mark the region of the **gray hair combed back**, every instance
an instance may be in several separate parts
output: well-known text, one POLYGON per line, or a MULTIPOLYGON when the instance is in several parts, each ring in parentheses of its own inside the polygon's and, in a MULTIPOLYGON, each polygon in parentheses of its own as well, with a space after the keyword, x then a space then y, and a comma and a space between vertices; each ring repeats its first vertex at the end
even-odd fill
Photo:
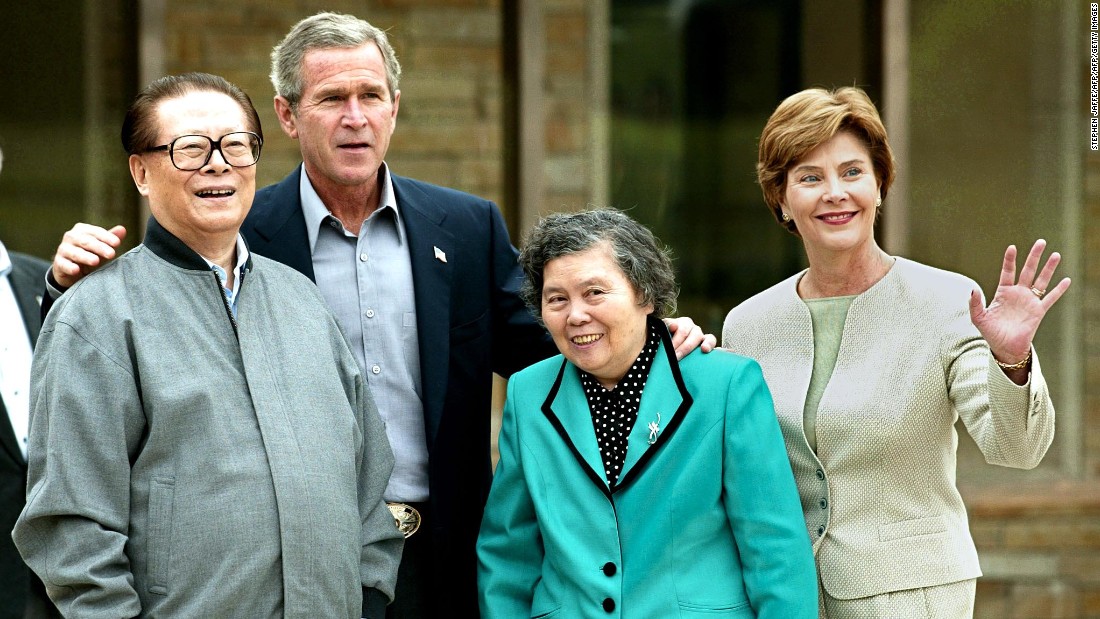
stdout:
POLYGON ((295 24, 281 42, 274 47, 271 56, 272 61, 270 77, 276 94, 288 100, 292 108, 296 109, 301 97, 303 88, 302 67, 305 55, 310 51, 322 49, 359 47, 372 42, 377 45, 382 54, 387 76, 387 84, 392 102, 398 89, 401 70, 396 54, 384 31, 363 20, 350 15, 327 12, 321 12, 302 20, 295 24))
POLYGON ((556 213, 541 218, 527 234, 518 260, 526 276, 521 292, 522 297, 541 322, 541 306, 545 267, 552 259, 585 251, 602 242, 609 243, 613 258, 640 298, 640 305, 653 304, 653 316, 660 319, 675 314, 678 291, 669 249, 662 245, 650 230, 620 211, 613 209, 603 208, 570 213, 556 213))

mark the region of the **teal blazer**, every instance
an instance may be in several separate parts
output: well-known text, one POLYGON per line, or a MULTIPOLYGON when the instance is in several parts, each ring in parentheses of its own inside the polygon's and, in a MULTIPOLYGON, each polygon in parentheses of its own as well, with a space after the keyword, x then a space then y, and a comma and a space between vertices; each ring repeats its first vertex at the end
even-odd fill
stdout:
POLYGON ((693 353, 677 364, 667 331, 646 383, 618 484, 608 486, 589 409, 576 368, 560 355, 527 368, 510 378, 499 442, 500 457, 478 539, 478 583, 480 608, 484 619, 529 617, 807 619, 817 618, 817 586, 814 562, 799 499, 768 389, 756 361, 723 351, 693 353))

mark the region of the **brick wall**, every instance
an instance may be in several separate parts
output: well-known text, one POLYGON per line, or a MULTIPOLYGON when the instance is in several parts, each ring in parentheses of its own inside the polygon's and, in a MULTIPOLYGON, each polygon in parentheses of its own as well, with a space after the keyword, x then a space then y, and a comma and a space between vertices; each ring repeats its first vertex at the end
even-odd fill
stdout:
POLYGON ((501 10, 497 0, 423 0, 333 1, 243 0, 233 3, 198 0, 188 3, 167 3, 164 21, 165 45, 163 74, 199 70, 220 74, 248 91, 261 115, 266 141, 258 178, 259 187, 279 180, 300 161, 295 143, 281 132, 272 107, 273 90, 268 79, 270 50, 297 20, 322 10, 351 13, 386 30, 402 64, 401 98, 398 122, 387 159, 395 173, 461 189, 499 201, 502 193, 501 52, 501 10))
POLYGON ((594 193, 591 184, 593 166, 604 164, 592 160, 590 150, 590 111, 595 99, 592 84, 592 76, 588 75, 590 31, 588 13, 583 0, 552 0, 545 3, 544 13, 545 37, 545 98, 542 112, 544 116, 545 172, 545 197, 539 209, 543 212, 580 209, 590 204, 594 193))
MULTIPOLYGON (((403 68, 399 117, 387 160, 396 173, 464 190, 498 202, 507 219, 513 217, 518 205, 506 203, 504 170, 506 143, 503 109, 502 10, 499 0, 421 0, 333 1, 244 0, 229 4, 207 0, 166 4, 163 22, 165 33, 164 65, 157 74, 200 70, 220 74, 241 86, 252 96, 265 130, 265 151, 258 175, 258 186, 278 181, 299 161, 296 144, 280 132, 271 103, 273 92, 267 76, 270 50, 298 19, 321 10, 351 13, 387 30, 403 68)), ((552 0, 540 4, 544 27, 545 63, 541 109, 524 111, 542 115, 545 159, 542 164, 544 193, 535 209, 542 212, 584 206, 600 193, 594 186, 595 171, 592 150, 591 108, 595 99, 589 67, 590 6, 583 0, 552 0)))
POLYGON ((1039 487, 1017 487, 1009 494, 994 489, 976 490, 965 493, 971 519, 971 528, 986 576, 978 580, 976 619, 1071 619, 1100 617, 1100 486, 1094 482, 1070 482, 1066 481, 1039 487))

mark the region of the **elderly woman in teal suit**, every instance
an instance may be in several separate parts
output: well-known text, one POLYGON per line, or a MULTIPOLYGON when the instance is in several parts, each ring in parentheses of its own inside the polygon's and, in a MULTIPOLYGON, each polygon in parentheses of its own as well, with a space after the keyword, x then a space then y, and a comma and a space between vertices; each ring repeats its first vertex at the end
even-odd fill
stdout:
POLYGON ((817 587, 811 548, 802 521, 798 497, 768 389, 756 362, 731 353, 691 354, 677 362, 667 331, 659 318, 674 311, 676 289, 669 257, 647 229, 613 209, 544 217, 529 234, 520 261, 526 275, 525 299, 545 324, 562 354, 527 368, 510 379, 499 444, 500 456, 478 542, 480 607, 485 618, 550 617, 700 617, 800 619, 817 616, 817 587))

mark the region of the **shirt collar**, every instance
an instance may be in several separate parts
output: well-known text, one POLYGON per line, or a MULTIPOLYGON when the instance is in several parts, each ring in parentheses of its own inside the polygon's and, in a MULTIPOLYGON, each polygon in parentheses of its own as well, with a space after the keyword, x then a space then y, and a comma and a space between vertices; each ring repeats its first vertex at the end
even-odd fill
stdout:
MULTIPOLYGON (((331 214, 316 191, 309 178, 303 163, 300 178, 300 199, 305 220, 310 252, 314 252, 320 227, 331 214)), ((379 169, 379 173, 382 178, 382 191, 378 210, 391 209, 398 224, 397 228, 400 240, 404 243, 404 232, 388 166, 383 162, 379 169)))
POLYGON ((0 277, 7 276, 11 271, 13 267, 10 257, 6 248, 2 242, 0 242, 0 277))
MULTIPOLYGON (((241 273, 244 269, 249 257, 249 252, 241 234, 239 232, 236 239, 236 247, 237 259, 234 268, 236 273, 241 273)), ((211 261, 204 256, 199 255, 210 267, 224 273, 220 266, 211 261)))

